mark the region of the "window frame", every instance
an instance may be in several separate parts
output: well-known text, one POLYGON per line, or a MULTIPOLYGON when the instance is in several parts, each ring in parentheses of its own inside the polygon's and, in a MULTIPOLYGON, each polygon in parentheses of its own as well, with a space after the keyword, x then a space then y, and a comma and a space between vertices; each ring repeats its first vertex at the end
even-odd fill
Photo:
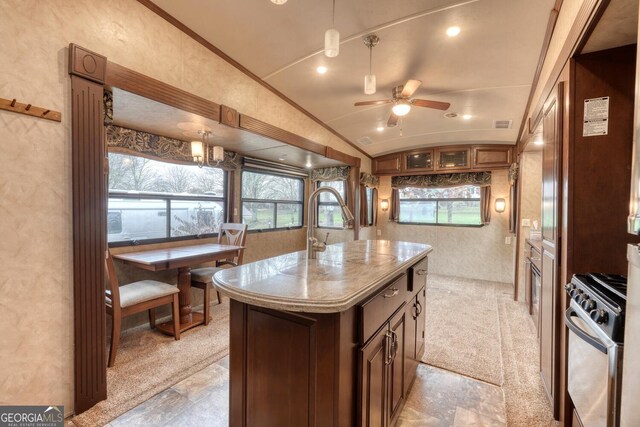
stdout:
POLYGON ((242 168, 240 176, 239 194, 240 204, 240 222, 243 223, 243 211, 244 203, 257 203, 274 204, 274 223, 277 227, 277 216, 278 204, 299 204, 301 207, 301 225, 297 226, 279 227, 256 229, 251 229, 247 228, 247 233, 259 233, 279 231, 296 230, 304 227, 305 209, 305 191, 306 183, 303 177, 283 172, 268 171, 258 168, 242 168), (245 172, 247 172, 299 180, 301 185, 301 193, 302 197, 300 201, 290 200, 263 199, 243 198, 243 181, 245 172))
MULTIPOLYGON (((478 224, 461 224, 441 223, 437 222, 438 218, 439 202, 457 202, 461 201, 465 202, 472 201, 476 201, 481 202, 481 197, 475 198, 404 198, 399 197, 399 206, 398 219, 397 223, 403 225, 439 226, 453 227, 480 228, 486 226, 482 222, 478 224), (402 200, 414 202, 428 202, 432 203, 435 202, 436 206, 436 223, 400 221, 399 219, 402 206, 402 200)), ((411 187, 415 189, 420 187, 411 187)), ((464 187, 465 185, 459 186, 464 187)))
MULTIPOLYGON (((334 206, 340 208, 340 205, 337 200, 333 202, 322 202, 320 197, 317 197, 315 209, 316 209, 315 221, 316 221, 315 227, 319 229, 325 229, 340 230, 344 229, 344 226, 340 227, 336 227, 322 226, 319 224, 320 212, 320 206, 334 206)), ((343 180, 325 181, 316 181, 316 189, 320 188, 322 183, 339 182, 343 182, 343 191, 341 195, 345 203, 348 207, 347 196, 347 180, 341 179, 343 180)))
MULTIPOLYGON (((225 222, 228 220, 228 173, 223 170, 223 196, 218 196, 194 195, 193 196, 183 195, 176 195, 165 193, 157 193, 151 192, 139 193, 129 192, 125 190, 109 190, 107 202, 107 217, 109 212, 109 199, 113 198, 141 200, 139 199, 156 200, 161 200, 165 202, 166 210, 166 224, 165 228, 167 237, 138 240, 137 239, 109 242, 107 247, 112 248, 163 243, 190 240, 204 239, 217 237, 219 233, 207 233, 195 235, 181 236, 171 237, 171 223, 172 219, 171 210, 171 201, 197 201, 220 202, 222 205, 222 216, 225 222)), ((158 161, 162 162, 164 160, 152 159, 158 161)), ((108 229, 107 231, 107 241, 108 239, 108 229)))
POLYGON ((374 188, 366 187, 365 188, 365 192, 367 196, 367 224, 363 226, 368 227, 373 226, 374 215, 373 196, 374 188))

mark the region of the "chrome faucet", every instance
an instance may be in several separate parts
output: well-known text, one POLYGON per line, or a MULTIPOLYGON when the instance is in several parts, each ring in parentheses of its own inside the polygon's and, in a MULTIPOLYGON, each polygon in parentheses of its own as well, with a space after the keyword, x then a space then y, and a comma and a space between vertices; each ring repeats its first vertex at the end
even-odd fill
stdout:
POLYGON ((343 199, 338 191, 331 187, 320 187, 310 194, 308 205, 308 217, 307 248, 307 259, 316 259, 316 252, 324 252, 326 249, 326 244, 329 234, 328 232, 324 242, 319 242, 318 239, 313 236, 313 228, 315 220, 315 209, 313 209, 313 204, 318 195, 322 192, 330 192, 336 197, 341 209, 342 216, 345 224, 345 228, 354 221, 354 216, 346 205, 343 199))

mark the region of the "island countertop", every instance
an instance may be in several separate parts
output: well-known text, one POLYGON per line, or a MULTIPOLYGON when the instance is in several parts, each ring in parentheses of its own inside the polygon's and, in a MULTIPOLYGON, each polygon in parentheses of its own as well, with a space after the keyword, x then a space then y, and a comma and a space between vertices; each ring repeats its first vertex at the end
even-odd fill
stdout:
POLYGON ((232 299, 248 304, 285 311, 317 313, 333 313, 347 310, 365 298, 373 291, 393 278, 429 254, 432 250, 431 245, 399 241, 377 240, 360 240, 329 245, 325 252, 318 253, 317 259, 306 259, 306 251, 299 251, 220 271, 214 275, 214 281, 219 291, 232 299))

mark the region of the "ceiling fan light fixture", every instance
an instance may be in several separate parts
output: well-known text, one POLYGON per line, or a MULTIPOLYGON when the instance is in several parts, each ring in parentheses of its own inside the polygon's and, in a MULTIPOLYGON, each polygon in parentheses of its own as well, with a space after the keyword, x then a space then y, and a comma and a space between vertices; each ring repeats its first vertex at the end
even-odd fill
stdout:
POLYGON ((400 100, 392 107, 392 111, 396 116, 401 117, 406 115, 410 112, 411 108, 411 106, 409 102, 405 100, 400 100))
POLYGON ((376 93, 376 76, 372 74, 369 74, 364 76, 364 93, 368 95, 371 95, 376 93))
POLYGON ((325 47, 324 52, 325 56, 330 57, 335 57, 339 55, 340 36, 338 30, 334 29, 328 29, 325 33, 325 47))

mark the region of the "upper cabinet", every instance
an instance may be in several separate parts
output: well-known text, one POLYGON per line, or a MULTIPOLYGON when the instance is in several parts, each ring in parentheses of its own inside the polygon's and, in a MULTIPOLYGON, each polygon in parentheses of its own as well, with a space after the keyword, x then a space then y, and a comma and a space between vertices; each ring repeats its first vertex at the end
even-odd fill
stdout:
POLYGON ((496 169, 507 169, 513 161, 513 147, 508 145, 466 145, 462 146, 449 146, 407 151, 385 155, 373 159, 373 173, 379 175, 396 175, 403 174, 407 175, 437 173, 472 171, 480 171, 496 169))
POLYGON ((401 172, 401 156, 398 152, 390 155, 374 158, 372 167, 374 174, 397 174, 401 172))

